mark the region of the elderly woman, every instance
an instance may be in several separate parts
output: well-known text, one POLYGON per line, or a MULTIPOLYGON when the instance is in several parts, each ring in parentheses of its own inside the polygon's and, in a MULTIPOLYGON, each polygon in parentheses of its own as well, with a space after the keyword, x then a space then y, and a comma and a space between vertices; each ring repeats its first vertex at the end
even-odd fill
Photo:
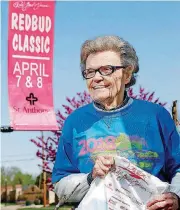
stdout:
POLYGON ((145 101, 130 98, 125 90, 136 83, 135 75, 139 70, 138 58, 134 49, 128 42, 116 36, 106 36, 86 41, 83 45, 81 51, 81 65, 82 75, 86 81, 87 86, 93 102, 76 110, 66 119, 60 140, 52 176, 52 180, 54 184, 55 191, 59 198, 61 203, 66 202, 80 202, 88 190, 93 180, 97 177, 103 178, 113 166, 113 157, 114 153, 118 154, 127 158, 139 167, 162 180, 171 183, 171 192, 159 195, 158 199, 150 201, 147 206, 149 210, 164 209, 178 210, 178 195, 180 195, 180 138, 178 134, 174 123, 168 111, 159 105, 145 101))

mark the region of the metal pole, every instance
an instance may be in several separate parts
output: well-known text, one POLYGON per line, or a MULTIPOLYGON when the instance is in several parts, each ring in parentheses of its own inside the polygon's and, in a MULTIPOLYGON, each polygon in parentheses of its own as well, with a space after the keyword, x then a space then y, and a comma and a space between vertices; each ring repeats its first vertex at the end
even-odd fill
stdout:
POLYGON ((5 207, 7 204, 7 179, 5 177, 5 207))
POLYGON ((46 206, 46 172, 43 170, 44 169, 45 161, 44 160, 44 138, 43 131, 41 131, 42 135, 42 157, 43 155, 42 162, 43 160, 42 165, 44 167, 42 167, 43 169, 42 169, 43 171, 42 170, 43 176, 43 203, 45 208, 46 206))

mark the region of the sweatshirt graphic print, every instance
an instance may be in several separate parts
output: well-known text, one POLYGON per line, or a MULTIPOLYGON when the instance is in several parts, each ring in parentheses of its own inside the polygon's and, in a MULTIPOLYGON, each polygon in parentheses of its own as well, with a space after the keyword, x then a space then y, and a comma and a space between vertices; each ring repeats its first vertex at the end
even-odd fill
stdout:
POLYGON ((95 108, 93 102, 76 110, 66 119, 59 143, 55 164, 53 169, 52 180, 54 183, 66 176, 73 173, 89 173, 92 169, 94 165, 94 161, 97 155, 118 155, 122 157, 125 157, 142 169, 156 176, 162 180, 170 182, 175 173, 180 170, 180 137, 177 132, 174 122, 167 110, 159 105, 145 101, 130 99, 128 105, 112 112, 103 111, 95 108))

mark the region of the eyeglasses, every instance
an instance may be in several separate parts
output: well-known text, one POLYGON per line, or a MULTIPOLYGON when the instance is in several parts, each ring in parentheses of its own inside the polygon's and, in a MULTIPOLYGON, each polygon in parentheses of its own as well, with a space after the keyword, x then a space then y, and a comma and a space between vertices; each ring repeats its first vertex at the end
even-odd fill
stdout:
POLYGON ((118 69, 123 68, 127 68, 124 66, 116 66, 108 65, 106 66, 101 66, 101 67, 97 69, 93 69, 89 68, 91 69, 84 69, 86 70, 82 71, 82 74, 85 79, 89 79, 94 77, 97 71, 98 72, 102 75, 105 76, 107 76, 111 74, 117 70, 118 69))

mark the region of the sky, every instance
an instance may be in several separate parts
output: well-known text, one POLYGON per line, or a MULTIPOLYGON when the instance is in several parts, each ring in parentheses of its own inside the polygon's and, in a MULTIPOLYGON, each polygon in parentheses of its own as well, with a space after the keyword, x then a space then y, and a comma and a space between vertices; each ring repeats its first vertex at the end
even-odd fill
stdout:
MULTIPOLYGON (((180 33, 180 2, 123 2, 119 1, 111 2, 88 2, 84 1, 76 2, 56 2, 55 15, 55 33, 53 83, 54 104, 55 110, 59 109, 63 111, 62 104, 67 104, 66 97, 71 97, 75 96, 77 92, 82 92, 87 89, 85 82, 82 78, 80 71, 80 50, 82 43, 86 40, 102 35, 118 35, 131 43, 136 50, 139 59, 140 69, 136 85, 133 87, 136 92, 141 84, 148 91, 155 91, 155 96, 160 98, 162 102, 168 102, 166 108, 170 110, 173 100, 178 100, 180 105, 180 33)), ((38 164, 42 162, 36 156, 37 147, 28 140, 41 134, 40 132, 22 131, 15 131, 11 133, 1 133, 1 165, 6 167, 13 166, 17 166, 24 172, 31 173, 35 175, 41 172, 38 164)), ((8 34, 8 2, 1 2, 1 125, 9 125, 8 97, 7 78, 7 46, 8 42, 7 38, 8 34)), ((45 137, 49 134, 45 132, 45 137)))

